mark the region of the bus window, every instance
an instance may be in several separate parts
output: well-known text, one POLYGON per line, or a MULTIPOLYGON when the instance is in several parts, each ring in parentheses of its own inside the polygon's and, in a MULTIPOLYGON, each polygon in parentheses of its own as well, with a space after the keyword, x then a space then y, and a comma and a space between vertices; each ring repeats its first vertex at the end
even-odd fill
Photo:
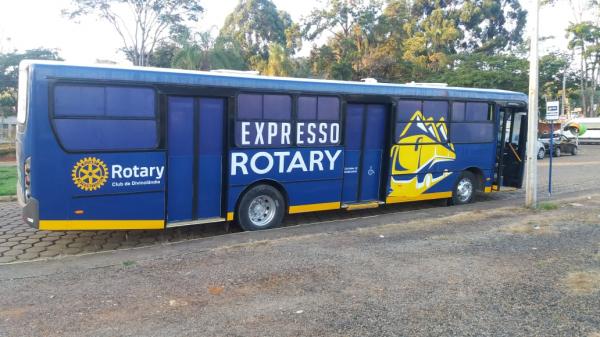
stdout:
POLYGON ((475 102, 469 102, 465 103, 453 102, 453 122, 451 125, 451 134, 450 138, 452 143, 489 143, 494 141, 494 127, 491 110, 494 107, 487 103, 475 102))
POLYGON ((153 89, 136 87, 101 86, 65 84, 59 84, 54 87, 53 121, 58 139, 65 149, 71 151, 143 150, 154 149, 158 144, 158 131, 155 104, 155 93, 153 89))
POLYGON ((453 102, 452 105, 452 121, 455 122, 463 122, 465 119, 465 106, 466 106, 465 102, 453 102))
POLYGON ((448 134, 446 125, 446 121, 448 117, 448 107, 449 105, 447 101, 404 101, 398 101, 397 109, 398 119, 395 128, 395 141, 398 145, 403 138, 402 144, 444 143, 448 143, 448 134))
POLYGON ((297 120, 295 123, 296 141, 296 145, 301 146, 325 146, 338 145, 341 139, 340 134, 340 107, 339 98, 328 96, 299 96, 297 104, 297 120))
POLYGON ((292 134, 291 105, 291 96, 287 95, 239 94, 237 100, 237 110, 234 135, 236 147, 258 148, 277 147, 286 147, 291 145, 293 140, 292 134))

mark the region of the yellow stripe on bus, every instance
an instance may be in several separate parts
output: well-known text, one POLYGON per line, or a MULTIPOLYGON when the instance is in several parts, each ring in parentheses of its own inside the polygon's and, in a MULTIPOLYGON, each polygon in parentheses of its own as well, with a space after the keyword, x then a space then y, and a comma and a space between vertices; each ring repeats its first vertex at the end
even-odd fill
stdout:
POLYGON ((448 198, 452 197, 452 192, 438 192, 434 193, 428 193, 410 197, 395 196, 395 197, 386 197, 386 203, 396 203, 407 202, 427 200, 440 199, 448 198))
POLYGON ((311 204, 292 206, 289 207, 289 212, 290 214, 307 212, 318 211, 338 209, 341 207, 341 202, 330 202, 326 203, 323 203, 311 204))
POLYGON ((492 192, 492 187, 490 186, 486 187, 485 187, 484 191, 485 193, 489 193, 492 192))
POLYGON ((40 220, 39 225, 39 230, 52 230, 56 231, 71 230, 125 230, 164 229, 165 224, 164 220, 40 220))
POLYGON ((226 219, 227 221, 231 221, 234 220, 234 212, 227 212, 226 219))

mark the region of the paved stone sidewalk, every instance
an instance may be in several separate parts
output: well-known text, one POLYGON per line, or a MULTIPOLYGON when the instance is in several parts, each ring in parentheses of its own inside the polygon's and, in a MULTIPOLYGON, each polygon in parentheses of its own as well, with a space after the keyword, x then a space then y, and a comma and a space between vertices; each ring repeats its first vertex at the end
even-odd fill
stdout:
MULTIPOLYGON (((224 223, 218 223, 206 225, 200 225, 163 230, 145 231, 77 231, 61 232, 39 231, 30 227, 21 220, 21 211, 16 202, 2 202, 0 206, 0 264, 20 261, 24 261, 120 249, 146 246, 225 234, 241 231, 236 225, 232 223, 229 227, 224 223)), ((400 205, 391 205, 376 210, 346 211, 335 211, 292 215, 287 217, 283 226, 288 226, 340 219, 350 218, 440 206, 441 201, 425 203, 415 203, 400 205)))

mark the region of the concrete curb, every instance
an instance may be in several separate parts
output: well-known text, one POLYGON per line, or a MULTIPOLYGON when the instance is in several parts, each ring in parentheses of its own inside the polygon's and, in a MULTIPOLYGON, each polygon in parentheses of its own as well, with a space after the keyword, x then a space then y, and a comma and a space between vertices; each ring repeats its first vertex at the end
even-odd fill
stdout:
POLYGON ((17 196, 15 195, 11 195, 9 196, 0 196, 0 202, 12 202, 17 201, 17 196))

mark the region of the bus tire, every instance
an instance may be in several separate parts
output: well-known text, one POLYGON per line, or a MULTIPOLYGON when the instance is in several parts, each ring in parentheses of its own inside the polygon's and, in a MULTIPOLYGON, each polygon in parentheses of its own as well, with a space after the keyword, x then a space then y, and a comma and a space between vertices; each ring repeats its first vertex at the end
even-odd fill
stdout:
POLYGON ((449 200, 452 205, 458 205, 467 204, 472 202, 474 197, 477 184, 476 179, 472 172, 467 171, 463 171, 455 183, 452 193, 452 198, 449 200))
POLYGON ((275 188, 269 185, 257 185, 244 193, 239 203, 237 212, 239 225, 246 231, 252 231, 266 229, 276 227, 280 225, 283 219, 285 211, 285 202, 281 193, 275 188))
POLYGON ((542 146, 542 148, 540 148, 537 155, 537 159, 540 160, 544 159, 545 155, 545 150, 542 146))

